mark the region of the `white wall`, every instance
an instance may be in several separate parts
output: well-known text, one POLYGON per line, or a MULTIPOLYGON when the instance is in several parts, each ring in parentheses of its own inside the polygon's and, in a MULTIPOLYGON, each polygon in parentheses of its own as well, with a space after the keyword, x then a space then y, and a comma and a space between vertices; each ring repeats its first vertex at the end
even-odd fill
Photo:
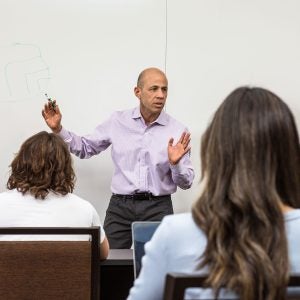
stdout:
MULTIPOLYGON (((192 134, 192 159, 196 172, 196 178, 193 187, 187 191, 179 191, 173 196, 175 212, 187 211, 199 193, 199 153, 200 137, 217 106, 234 87, 246 84, 263 86, 272 90, 286 101, 299 119, 300 109, 299 71, 300 67, 300 2, 296 0, 185 0, 97 0, 0 0, 0 91, 1 133, 0 191, 4 191, 10 163, 22 142, 31 135, 42 130, 48 130, 41 116, 42 107, 46 99, 44 93, 57 99, 63 114, 63 126, 81 134, 88 133, 115 110, 130 108, 138 103, 132 92, 137 75, 143 69, 152 65, 166 70, 169 80, 169 95, 166 110, 189 127, 192 134)), ((82 161, 74 157, 74 163, 77 175, 76 193, 93 203, 103 220, 110 195, 110 181, 113 169, 109 150, 96 157, 82 161)))

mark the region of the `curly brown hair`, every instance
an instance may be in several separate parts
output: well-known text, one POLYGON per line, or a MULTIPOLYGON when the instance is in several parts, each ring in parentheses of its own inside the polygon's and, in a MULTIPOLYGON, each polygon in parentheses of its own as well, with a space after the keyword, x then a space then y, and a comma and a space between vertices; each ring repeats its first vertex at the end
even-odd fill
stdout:
POLYGON ((72 159, 68 147, 62 139, 58 135, 44 131, 42 131, 27 139, 22 145, 19 151, 10 166, 11 168, 11 174, 6 185, 9 190, 16 189, 23 194, 28 192, 36 198, 45 199, 49 192, 52 191, 58 194, 65 195, 68 193, 72 193, 75 185, 75 174, 72 165, 72 159))

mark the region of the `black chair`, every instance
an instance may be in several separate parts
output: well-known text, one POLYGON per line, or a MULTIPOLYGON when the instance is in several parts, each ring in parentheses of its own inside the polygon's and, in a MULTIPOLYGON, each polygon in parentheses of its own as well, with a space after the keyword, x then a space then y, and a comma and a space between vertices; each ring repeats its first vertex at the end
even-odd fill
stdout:
POLYGON ((99 227, 79 227, 75 228, 67 227, 38 227, 23 227, 21 228, 0 228, 0 235, 87 235, 91 237, 89 241, 0 241, 0 299, 11 300, 42 300, 57 300, 62 299, 95 300, 99 300, 100 280, 100 234, 99 227))
MULTIPOLYGON (((188 288, 196 287, 201 288, 205 287, 204 283, 207 277, 203 275, 189 275, 181 273, 169 273, 166 277, 165 287, 164 294, 164 300, 183 300, 185 291, 188 288)), ((290 278, 289 282, 288 287, 300 287, 300 274, 293 274, 290 278)), ((288 294, 286 298, 288 300, 300 300, 300 291, 292 294, 288 294)))

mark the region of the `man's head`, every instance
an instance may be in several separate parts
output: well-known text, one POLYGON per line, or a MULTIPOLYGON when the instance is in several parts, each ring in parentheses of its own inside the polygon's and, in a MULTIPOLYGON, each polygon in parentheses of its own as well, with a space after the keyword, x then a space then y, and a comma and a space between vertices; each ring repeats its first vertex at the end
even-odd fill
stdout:
POLYGON ((28 192, 36 198, 44 199, 50 191, 63 195, 73 191, 75 178, 74 169, 73 171, 71 156, 67 146, 63 140, 58 135, 44 131, 42 131, 32 136, 25 141, 11 164, 11 174, 8 180, 7 185, 8 189, 16 189, 24 194, 28 192))
POLYGON ((168 92, 168 82, 165 74, 160 70, 156 68, 149 68, 142 71, 139 76, 137 81, 137 85, 134 90, 135 95, 140 101, 140 107, 141 113, 147 124, 156 120, 163 108, 165 104, 168 92))

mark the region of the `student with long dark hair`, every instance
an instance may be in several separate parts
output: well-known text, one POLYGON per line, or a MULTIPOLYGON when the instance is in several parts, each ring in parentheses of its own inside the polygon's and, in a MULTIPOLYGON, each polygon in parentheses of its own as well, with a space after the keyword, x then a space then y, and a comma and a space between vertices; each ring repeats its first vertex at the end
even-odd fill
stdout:
POLYGON ((204 273, 208 275, 208 283, 213 289, 199 290, 191 289, 186 292, 187 299, 206 299, 210 297, 235 298, 251 300, 279 300, 285 298, 289 273, 300 272, 300 156, 299 138, 293 115, 287 105, 275 94, 263 88, 240 87, 232 92, 219 107, 202 138, 201 151, 203 190, 199 198, 194 205, 191 213, 179 214, 165 218, 146 247, 146 254, 143 259, 141 272, 130 292, 129 299, 162 299, 165 277, 168 272, 204 273))

